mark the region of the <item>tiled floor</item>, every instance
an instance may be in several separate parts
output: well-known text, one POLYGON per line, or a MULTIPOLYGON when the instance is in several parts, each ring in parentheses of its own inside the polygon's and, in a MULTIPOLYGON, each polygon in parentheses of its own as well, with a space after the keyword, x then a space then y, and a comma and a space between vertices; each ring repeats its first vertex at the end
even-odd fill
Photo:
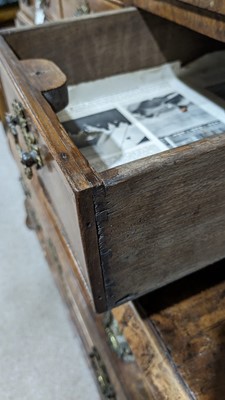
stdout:
POLYGON ((69 319, 68 312, 61 299, 45 260, 35 233, 27 229, 24 224, 25 214, 23 203, 24 199, 23 193, 18 180, 18 173, 14 162, 8 149, 2 127, 0 125, 0 180, 1 184, 0 205, 0 360, 0 400, 98 400, 99 396, 92 376, 85 359, 80 339, 69 319))

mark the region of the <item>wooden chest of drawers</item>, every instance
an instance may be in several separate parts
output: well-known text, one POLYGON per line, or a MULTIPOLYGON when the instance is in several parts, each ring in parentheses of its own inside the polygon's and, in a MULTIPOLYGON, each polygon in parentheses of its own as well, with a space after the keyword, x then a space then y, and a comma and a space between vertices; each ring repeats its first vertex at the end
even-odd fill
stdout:
POLYGON ((224 150, 225 139, 222 135, 142 159, 99 173, 91 167, 64 130, 55 112, 64 107, 67 101, 66 82, 74 84, 159 65, 165 62, 180 59, 185 63, 209 51, 224 48, 223 43, 210 39, 148 13, 142 13, 132 8, 122 11, 85 17, 72 21, 57 23, 29 30, 29 42, 27 38, 27 29, 2 33, 0 40, 1 52, 1 78, 6 107, 12 115, 8 118, 11 129, 10 143, 23 175, 24 169, 20 161, 22 151, 26 172, 32 178, 31 183, 41 187, 57 215, 69 248, 77 261, 85 284, 91 289, 96 309, 101 312, 119 305, 223 258, 225 254, 224 244, 225 218, 224 214, 225 196, 224 182, 225 166, 224 150), (52 61, 40 61, 45 58, 52 61))

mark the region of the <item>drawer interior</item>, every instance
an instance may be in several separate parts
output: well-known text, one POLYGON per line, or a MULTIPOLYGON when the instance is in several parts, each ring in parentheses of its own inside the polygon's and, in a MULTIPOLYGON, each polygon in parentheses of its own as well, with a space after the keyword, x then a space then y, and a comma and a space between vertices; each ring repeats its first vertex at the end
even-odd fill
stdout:
POLYGON ((174 367, 174 376, 179 376, 183 385, 189 388, 193 396, 200 399, 210 399, 219 398, 224 388, 224 381, 222 372, 224 369, 224 337, 225 315, 224 309, 225 299, 225 285, 224 260, 213 265, 209 266, 202 271, 186 277, 159 290, 154 293, 145 296, 136 301, 136 305, 144 319, 147 329, 157 335, 159 347, 163 345, 164 353, 169 354, 169 358, 174 367))
MULTIPOLYGON (((135 71, 150 69, 171 62, 180 61, 183 66, 206 53, 224 49, 223 44, 146 12, 131 9, 123 11, 94 15, 88 18, 84 17, 74 21, 68 21, 37 28, 30 30, 28 40, 25 40, 26 30, 6 36, 6 40, 20 60, 33 59, 47 59, 52 61, 66 74, 68 87, 74 87, 74 92, 78 92, 77 98, 79 99, 81 84, 89 82, 102 82, 102 86, 107 85, 107 78, 120 75, 127 79, 127 75, 135 71), (175 40, 179 36, 179 41, 175 40)), ((63 124, 75 144, 97 172, 101 172, 119 165, 169 149, 171 145, 162 138, 158 147, 153 142, 148 147, 149 137, 131 121, 124 114, 113 107, 102 113, 93 113, 87 118, 81 118, 78 122, 72 121, 63 124), (136 158, 131 156, 117 157, 119 161, 113 162, 113 156, 109 157, 109 161, 92 161, 95 156, 95 149, 100 147, 100 154, 108 151, 112 153, 123 152, 116 141, 112 141, 112 130, 113 128, 118 138, 121 134, 126 139, 133 135, 135 136, 134 142, 142 144, 141 151, 137 151, 136 158), (91 136, 84 127, 88 125, 94 132, 91 136), (91 142, 96 143, 103 142, 102 146, 90 146, 91 142), (104 135, 110 141, 105 144, 104 135), (110 130, 108 125, 115 126, 110 130), (106 136, 103 131, 109 131, 106 136)), ((183 119, 188 118, 183 111, 188 101, 181 94, 172 92, 168 94, 174 98, 168 103, 177 101, 176 108, 183 112, 183 119)), ((149 112, 146 104, 149 97, 146 92, 146 98, 136 108, 147 107, 140 112, 138 117, 142 118, 144 112, 149 112)), ((99 86, 90 85, 86 90, 90 90, 98 95, 99 86)), ((187 144, 178 137, 173 147, 187 144)), ((223 132, 223 124, 214 130, 218 132, 223 132)), ((115 80, 115 85, 120 85, 121 80, 115 80)), ((74 109, 82 104, 77 105, 75 95, 74 109)), ((162 97, 162 103, 167 102, 166 96, 162 97)), ((130 81, 136 78, 131 74, 130 81)), ((127 95, 129 98, 129 87, 127 87, 127 95)), ((104 93, 100 100, 104 101, 104 93)), ((132 118, 135 112, 130 112, 132 118)), ((151 103, 156 99, 152 98, 151 103)), ((155 129, 159 129, 156 124, 155 129)))

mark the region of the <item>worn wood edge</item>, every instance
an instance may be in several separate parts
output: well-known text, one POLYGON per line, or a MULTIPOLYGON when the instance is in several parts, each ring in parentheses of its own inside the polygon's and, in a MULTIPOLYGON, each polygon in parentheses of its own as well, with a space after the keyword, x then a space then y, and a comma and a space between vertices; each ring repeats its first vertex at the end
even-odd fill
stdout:
POLYGON ((45 59, 26 59, 24 60, 20 60, 19 62, 22 66, 26 74, 31 82, 32 82, 33 86, 40 90, 41 92, 45 91, 46 92, 56 89, 66 84, 67 80, 66 76, 55 63, 49 60, 45 59))
POLYGON ((207 9, 210 11, 220 14, 224 15, 225 13, 225 4, 219 0, 208 0, 207 2, 204 0, 180 0, 180 1, 191 5, 197 7, 201 9, 207 9))
POLYGON ((16 56, 8 46, 3 37, 0 37, 0 44, 1 56, 0 63, 13 84, 15 89, 27 112, 30 116, 49 149, 58 165, 62 171, 68 183, 74 192, 91 187, 101 182, 98 175, 89 165, 87 161, 73 143, 59 122, 55 114, 40 92, 33 87, 30 87, 23 73, 23 71, 16 56))
POLYGON ((35 25, 31 27, 26 26, 18 28, 10 28, 1 30, 1 35, 7 40, 7 36, 17 35, 21 32, 31 31, 30 30, 30 29, 35 30, 42 30, 46 31, 46 35, 48 32, 52 30, 52 27, 59 28, 64 25, 80 23, 79 22, 86 19, 98 19, 103 17, 106 18, 106 24, 107 22, 107 18, 109 18, 114 15, 124 13, 136 13, 138 12, 136 7, 134 6, 130 6, 132 7, 123 8, 114 10, 98 12, 97 13, 93 13, 79 17, 73 17, 56 21, 50 21, 46 24, 40 25, 35 25))
POLYGON ((168 350, 164 347, 163 343, 153 328, 150 330, 145 323, 140 317, 133 303, 130 302, 111 311, 112 312, 118 323, 122 332, 126 338, 135 356, 136 360, 144 375, 148 380, 154 391, 155 399, 160 400, 170 399, 173 400, 195 400, 192 393, 176 370, 168 350))
POLYGON ((225 134, 221 134, 210 138, 203 139, 193 143, 172 149, 147 157, 104 171, 99 174, 106 188, 112 186, 123 183, 131 178, 131 177, 135 179, 139 177, 144 177, 143 174, 147 174, 152 171, 160 170, 161 166, 168 167, 175 165, 179 166, 189 160, 194 160, 202 154, 216 151, 221 148, 225 148, 225 134))
MULTIPOLYGON (((93 193, 93 189, 81 191, 76 198, 77 209, 79 213, 81 224, 81 236, 83 244, 85 259, 89 277, 89 283, 91 288, 96 311, 99 313, 101 313, 108 310, 106 291, 105 286, 103 269, 101 257, 100 246, 100 241, 97 222, 96 219, 96 210, 94 202, 93 193)), ((102 185, 97 186, 101 191, 102 185)))
POLYGON ((111 287, 111 281, 108 282, 107 277, 107 273, 106 273, 109 260, 111 255, 111 251, 107 248, 104 231, 104 223, 108 221, 108 212, 107 207, 105 203, 105 190, 107 189, 102 185, 93 189, 93 201, 95 212, 96 229, 97 231, 98 241, 99 255, 102 273, 102 277, 104 284, 106 304, 106 308, 105 311, 111 309, 115 302, 113 298, 113 294, 109 290, 111 287))
POLYGON ((56 64, 49 60, 43 59, 30 59, 26 60, 21 60, 20 62, 26 75, 30 82, 37 90, 41 91, 45 98, 51 106, 54 112, 59 112, 68 105, 68 98, 67 79, 65 75, 56 64))
POLYGON ((166 0, 133 0, 133 5, 141 8, 161 17, 193 30, 204 35, 220 41, 225 42, 225 20, 224 15, 214 13, 207 10, 201 9, 201 15, 196 7, 189 5, 191 4, 183 3, 183 4, 178 0, 169 0, 169 2, 166 0))

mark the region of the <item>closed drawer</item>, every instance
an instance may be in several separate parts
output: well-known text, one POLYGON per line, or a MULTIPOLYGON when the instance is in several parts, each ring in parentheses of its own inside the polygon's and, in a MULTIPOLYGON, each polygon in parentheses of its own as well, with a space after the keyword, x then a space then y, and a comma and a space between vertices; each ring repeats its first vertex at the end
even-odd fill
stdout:
MULTIPOLYGON (((32 180, 41 186, 57 215, 68 245, 77 261, 85 281, 91 288, 97 311, 105 311, 199 269, 224 257, 225 199, 224 181, 225 177, 225 137, 222 135, 141 159, 100 173, 93 169, 66 133, 53 110, 55 103, 51 96, 44 97, 40 88, 24 66, 24 59, 47 59, 53 61, 66 75, 70 85, 155 66, 178 59, 185 63, 209 51, 222 48, 223 44, 202 36, 184 28, 147 13, 141 13, 133 8, 122 11, 85 17, 71 21, 60 22, 28 30, 30 41, 26 42, 27 29, 2 33, 1 41, 1 79, 8 107, 12 112, 12 103, 16 98, 22 104, 30 129, 33 129, 38 140, 43 161, 42 168, 32 167, 33 175, 32 180), (177 36, 180 42, 176 46, 177 36)), ((21 145, 27 147, 22 138, 21 145)))
POLYGON ((26 195, 25 203, 27 212, 27 223, 29 227, 35 229, 54 277, 61 293, 69 309, 70 315, 78 330, 88 358, 97 379, 102 399, 127 400, 142 400, 153 399, 151 386, 139 368, 131 351, 125 339, 119 331, 117 322, 108 316, 95 314, 91 302, 81 278, 79 269, 66 244, 64 236, 58 226, 58 222, 46 198, 41 190, 40 186, 31 185, 22 179, 26 195))

